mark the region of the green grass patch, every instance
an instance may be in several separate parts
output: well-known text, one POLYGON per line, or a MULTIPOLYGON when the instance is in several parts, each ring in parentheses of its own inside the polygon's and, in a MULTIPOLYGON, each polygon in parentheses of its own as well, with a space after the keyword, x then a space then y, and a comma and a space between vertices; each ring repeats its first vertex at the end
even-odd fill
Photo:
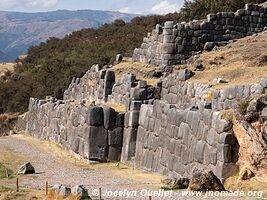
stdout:
POLYGON ((14 178, 14 172, 10 169, 5 166, 1 163, 0 164, 0 179, 7 178, 14 178))

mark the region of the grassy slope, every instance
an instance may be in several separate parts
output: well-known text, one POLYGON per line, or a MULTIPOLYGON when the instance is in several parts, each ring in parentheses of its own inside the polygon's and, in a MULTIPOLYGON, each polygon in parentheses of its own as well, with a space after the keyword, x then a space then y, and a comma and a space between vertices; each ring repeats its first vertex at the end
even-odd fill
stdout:
POLYGON ((197 72, 195 76, 189 80, 191 81, 212 84, 212 82, 216 77, 220 77, 230 82, 226 84, 221 84, 215 87, 228 87, 234 84, 248 84, 258 82, 260 78, 267 77, 267 55, 266 51, 267 43, 267 32, 263 32, 256 36, 252 36, 246 37, 228 45, 223 47, 219 51, 205 52, 196 60, 194 64, 191 64, 191 67, 200 62, 204 64, 205 70, 201 72, 197 72))

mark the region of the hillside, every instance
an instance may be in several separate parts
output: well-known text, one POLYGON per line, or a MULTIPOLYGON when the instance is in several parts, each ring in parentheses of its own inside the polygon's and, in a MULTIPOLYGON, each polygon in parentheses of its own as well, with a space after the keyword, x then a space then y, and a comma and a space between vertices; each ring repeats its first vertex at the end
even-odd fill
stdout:
MULTIPOLYGON (((229 44, 224 47, 220 47, 220 49, 215 51, 207 52, 202 53, 190 62, 189 65, 193 70, 196 65, 201 64, 206 68, 202 71, 196 72, 196 75, 192 78, 195 82, 199 82, 214 85, 213 80, 219 77, 220 78, 229 82, 219 84, 220 87, 226 87, 230 85, 237 84, 251 84, 257 82, 259 82, 261 78, 267 77, 267 56, 266 52, 267 42, 267 32, 265 31, 256 35, 246 37, 229 44)), ((183 66, 187 67, 188 65, 183 66)))
POLYGON ((130 21, 130 20, 137 15, 129 14, 125 14, 117 12, 105 11, 83 10, 74 11, 64 10, 60 10, 56 11, 39 13, 33 13, 11 12, 0 11, 0 51, 2 52, 0 55, 0 61, 11 61, 15 60, 18 55, 25 54, 28 48, 33 45, 37 45, 41 42, 45 42, 48 38, 52 37, 63 38, 65 35, 77 30, 85 28, 95 28, 100 26, 106 23, 110 23, 116 19, 122 19, 126 21, 130 21))
POLYGON ((217 0, 212 0, 208 2, 205 0, 197 0, 190 3, 185 3, 180 13, 175 13, 164 16, 155 16, 137 17, 133 19, 128 23, 117 19, 114 23, 108 25, 104 25, 97 29, 84 29, 80 31, 76 31, 62 39, 51 38, 50 40, 33 47, 28 50, 28 57, 20 64, 16 66, 13 74, 6 77, 1 81, 0 88, 0 112, 21 112, 26 111, 29 97, 43 98, 48 95, 52 95, 62 99, 63 93, 73 77, 81 77, 92 65, 97 63, 102 66, 113 63, 115 56, 119 53, 131 57, 135 48, 140 46, 144 36, 154 28, 157 23, 162 24, 166 21, 170 20, 176 22, 187 21, 193 18, 196 19, 204 17, 207 13, 221 11, 225 9, 235 11, 239 8, 243 8, 246 2, 264 3, 264 0, 230 0, 224 3, 217 0), (220 5, 215 7, 212 5, 220 5))

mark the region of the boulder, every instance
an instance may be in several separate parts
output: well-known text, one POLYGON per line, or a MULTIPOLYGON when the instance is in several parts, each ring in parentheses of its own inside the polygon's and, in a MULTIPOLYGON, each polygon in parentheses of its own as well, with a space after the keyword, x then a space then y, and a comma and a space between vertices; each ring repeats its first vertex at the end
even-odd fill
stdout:
POLYGON ((255 176, 254 172, 247 168, 242 169, 240 170, 240 174, 239 179, 242 180, 248 180, 255 176))
POLYGON ((218 83, 216 84, 223 83, 228 83, 228 81, 223 79, 219 77, 217 79, 216 77, 213 81, 213 83, 218 83))
POLYGON ((172 189, 187 189, 189 184, 189 179, 187 178, 168 178, 166 179, 165 179, 161 181, 165 188, 172 189))
POLYGON ((35 174, 35 170, 31 163, 27 163, 23 165, 19 168, 17 175, 18 174, 35 174))
POLYGON ((62 197, 66 197, 70 195, 71 193, 71 189, 68 187, 61 184, 55 184, 52 189, 53 191, 59 195, 64 196, 62 197))
POLYGON ((123 60, 123 56, 121 54, 117 54, 116 57, 116 63, 118 63, 122 61, 123 60))
POLYGON ((216 177, 212 171, 208 171, 210 172, 199 172, 195 173, 189 183, 188 189, 192 191, 204 191, 202 192, 211 191, 225 191, 225 189, 223 185, 220 180, 216 177))
POLYGON ((212 51, 215 46, 215 43, 213 42, 206 42, 204 46, 204 50, 207 51, 212 51))
POLYGON ((204 69, 204 65, 201 63, 199 63, 195 65, 194 68, 195 71, 203 71, 204 69))
POLYGON ((71 193, 75 195, 78 195, 82 198, 88 198, 89 196, 88 197, 88 192, 84 187, 83 185, 77 185, 72 188, 71 189, 71 193))
POLYGON ((181 70, 178 75, 178 79, 182 81, 185 81, 192 77, 193 73, 192 71, 188 69, 183 69, 185 70, 181 70))

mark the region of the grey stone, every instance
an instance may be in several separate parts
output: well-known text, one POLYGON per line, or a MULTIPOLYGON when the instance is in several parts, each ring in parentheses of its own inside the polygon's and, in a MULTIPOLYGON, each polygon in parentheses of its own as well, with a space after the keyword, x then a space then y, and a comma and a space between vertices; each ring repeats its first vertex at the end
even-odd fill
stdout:
POLYGON ((146 88, 131 88, 131 98, 135 100, 146 100, 147 98, 147 92, 146 88))
POLYGON ((103 108, 101 107, 93 106, 95 107, 90 107, 88 110, 87 118, 86 121, 89 126, 103 126, 104 124, 104 117, 103 108))
POLYGON ((112 130, 114 127, 116 123, 116 119, 117 115, 116 111, 112 108, 104 106, 102 106, 103 111, 103 115, 104 125, 105 129, 112 130))
POLYGON ((82 198, 88 198, 89 196, 88 197, 88 192, 84 187, 83 185, 77 185, 72 188, 71 189, 71 193, 75 195, 78 195, 82 198))
POLYGON ((181 70, 178 75, 178 79, 182 81, 185 81, 189 79, 193 74, 193 72, 192 71, 188 69, 183 69, 185 70, 181 70))
POLYGON ((196 145, 195 151, 194 155, 195 153, 195 161, 200 162, 198 163, 202 163, 204 158, 204 154, 205 144, 203 141, 198 141, 196 145))
POLYGON ((129 116, 129 126, 132 127, 137 127, 139 124, 139 118, 140 112, 138 111, 130 111, 129 116))
POLYGON ((17 173, 18 174, 35 174, 35 170, 31 163, 26 163, 21 166, 20 167, 17 173))
POLYGON ((106 161, 107 157, 108 149, 108 135, 107 130, 106 130, 102 127, 88 127, 87 130, 87 135, 88 135, 85 140, 86 140, 86 148, 85 150, 88 155, 88 159, 94 161, 98 161, 102 162, 106 161))
POLYGON ((116 62, 121 62, 123 60, 123 56, 121 54, 117 54, 116 57, 116 62))
POLYGON ((174 24, 174 22, 172 21, 166 21, 164 24, 164 28, 167 29, 172 29, 174 24))
POLYGON ((121 127, 117 128, 116 128, 113 130, 108 132, 108 144, 109 146, 120 147, 122 146, 123 138, 123 128, 121 127))
POLYGON ((71 193, 71 188, 68 187, 64 185, 60 184, 57 184, 53 186, 52 190, 56 192, 57 194, 62 196, 64 197, 68 197, 71 193))
POLYGON ((232 156, 231 145, 227 144, 220 144, 219 146, 218 144, 217 154, 218 160, 224 163, 230 163, 232 160, 232 156))
POLYGON ((204 50, 208 51, 212 51, 216 44, 213 42, 206 42, 204 46, 204 50))
POLYGON ((109 148, 108 155, 108 160, 109 162, 113 162, 120 161, 121 155, 121 148, 117 148, 117 147, 110 146, 109 148))
POLYGON ((141 80, 143 81, 139 81, 138 83, 138 87, 141 88, 146 88, 147 86, 147 81, 141 80))
POLYGON ((124 122, 125 114, 123 113, 117 113, 115 124, 116 127, 123 127, 124 126, 124 122))
POLYGON ((132 100, 130 104, 130 111, 139 111, 140 110, 142 105, 142 101, 138 101, 132 100))

